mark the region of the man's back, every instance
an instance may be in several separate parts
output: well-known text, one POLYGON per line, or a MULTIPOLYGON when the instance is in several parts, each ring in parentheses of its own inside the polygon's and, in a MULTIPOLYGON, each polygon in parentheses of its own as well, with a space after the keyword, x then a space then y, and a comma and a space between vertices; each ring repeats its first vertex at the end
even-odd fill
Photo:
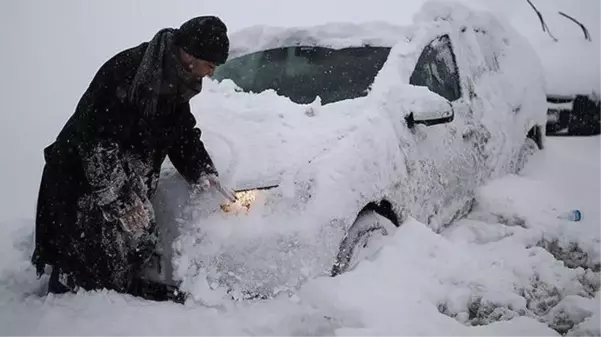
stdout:
POLYGON ((127 93, 149 42, 145 42, 140 45, 125 50, 117 54, 105 62, 98 71, 79 101, 75 111, 58 135, 56 141, 45 149, 46 160, 51 163, 57 163, 75 159, 76 151, 73 147, 79 142, 89 141, 87 137, 94 133, 94 129, 100 124, 104 126, 111 125, 116 128, 120 127, 126 119, 135 117, 133 112, 128 116, 122 114, 122 110, 116 107, 119 103, 125 104, 127 97, 127 93), (103 121, 107 123, 98 123, 103 121))

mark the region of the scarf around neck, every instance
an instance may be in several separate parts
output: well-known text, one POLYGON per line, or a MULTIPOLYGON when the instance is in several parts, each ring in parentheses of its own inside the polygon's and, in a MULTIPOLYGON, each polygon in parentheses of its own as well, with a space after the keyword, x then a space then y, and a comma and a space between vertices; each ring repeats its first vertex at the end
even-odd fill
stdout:
POLYGON ((156 114, 159 97, 162 95, 167 95, 178 96, 182 102, 188 101, 202 90, 202 82, 197 79, 190 73, 185 71, 177 55, 177 49, 173 43, 173 36, 176 30, 172 28, 165 28, 156 33, 154 37, 149 42, 141 62, 134 76, 128 95, 129 102, 133 104, 142 103, 144 106, 144 115, 149 116, 156 114), (171 90, 164 89, 169 87, 171 90))

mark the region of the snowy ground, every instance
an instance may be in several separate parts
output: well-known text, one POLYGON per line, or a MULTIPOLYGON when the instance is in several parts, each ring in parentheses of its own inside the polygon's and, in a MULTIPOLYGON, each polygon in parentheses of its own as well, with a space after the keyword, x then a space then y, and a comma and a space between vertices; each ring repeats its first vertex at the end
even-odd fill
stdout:
POLYGON ((45 279, 37 280, 28 262, 31 246, 32 219, 0 224, 0 334, 39 334, 266 335, 553 335, 559 332, 577 335, 600 335, 599 277, 600 183, 600 138, 549 138, 546 151, 537 153, 520 176, 508 176, 480 188, 473 213, 438 236, 421 223, 408 220, 375 256, 359 264, 355 270, 336 278, 323 278, 310 281, 294 296, 265 301, 242 303, 211 299, 211 293, 204 299, 211 307, 190 302, 185 305, 149 302, 109 292, 39 297, 45 279), (556 215, 574 208, 581 209, 585 218, 580 222, 560 221, 556 215))

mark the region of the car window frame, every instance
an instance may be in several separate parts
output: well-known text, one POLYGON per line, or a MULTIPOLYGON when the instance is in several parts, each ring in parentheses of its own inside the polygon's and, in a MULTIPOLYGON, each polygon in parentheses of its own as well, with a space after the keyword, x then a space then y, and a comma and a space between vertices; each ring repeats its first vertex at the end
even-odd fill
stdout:
MULTIPOLYGON (((409 79, 409 84, 418 86, 426 86, 430 91, 434 92, 448 100, 450 102, 455 102, 463 98, 463 89, 461 83, 460 71, 455 52, 452 40, 449 34, 443 34, 433 39, 422 49, 419 57, 409 79), (437 60, 436 56, 440 54, 437 48, 433 46, 436 43, 441 43, 449 49, 452 63, 454 66, 454 73, 450 73, 451 76, 456 82, 452 91, 457 95, 452 97, 447 97, 448 95, 438 92, 433 88, 426 84, 426 85, 422 82, 416 84, 416 79, 420 75, 417 71, 420 64, 427 60, 428 63, 431 63, 432 59, 437 60), (433 51, 437 54, 430 54, 428 51, 433 51)), ((446 63, 444 63, 447 70, 446 63)))

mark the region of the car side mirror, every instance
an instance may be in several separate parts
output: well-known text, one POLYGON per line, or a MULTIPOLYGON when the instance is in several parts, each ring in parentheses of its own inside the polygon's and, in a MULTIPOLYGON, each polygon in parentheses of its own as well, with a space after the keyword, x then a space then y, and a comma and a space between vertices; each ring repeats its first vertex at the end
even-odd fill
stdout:
POLYGON ((405 118, 408 127, 413 128, 417 124, 422 124, 427 126, 431 126, 439 124, 443 124, 451 122, 454 120, 454 112, 452 107, 449 103, 448 109, 441 110, 435 111, 424 111, 412 112, 408 115, 405 118))
POLYGON ((409 113, 405 118, 408 127, 413 128, 417 124, 422 124, 428 126, 430 126, 452 122, 454 119, 454 112, 452 104, 445 98, 427 89, 427 92, 420 90, 420 95, 417 96, 410 106, 409 113))

